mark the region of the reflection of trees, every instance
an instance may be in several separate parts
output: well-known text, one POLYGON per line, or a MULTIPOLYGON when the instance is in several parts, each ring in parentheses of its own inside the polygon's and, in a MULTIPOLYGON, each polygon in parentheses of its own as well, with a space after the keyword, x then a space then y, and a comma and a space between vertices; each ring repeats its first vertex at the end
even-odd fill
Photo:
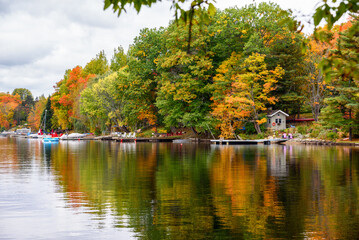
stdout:
POLYGON ((158 165, 156 177, 157 182, 156 186, 157 190, 156 198, 157 202, 155 214, 155 222, 161 229, 165 229, 167 238, 176 239, 204 239, 211 236, 213 228, 213 210, 211 207, 211 200, 209 197, 210 186, 206 159, 208 150, 208 146, 202 148, 191 145, 178 145, 168 145, 167 151, 160 160, 158 165))
POLYGON ((223 147, 218 149, 219 153, 219 157, 213 162, 212 171, 212 180, 213 184, 214 204, 223 225, 245 238, 247 236, 258 237, 263 238, 266 234, 266 228, 269 223, 275 224, 278 219, 283 218, 284 213, 282 204, 278 200, 277 194, 278 190, 275 179, 267 174, 267 161, 265 157, 262 153, 263 149, 256 146, 254 147, 223 147))
POLYGON ((308 218, 313 224, 312 229, 317 230, 319 236, 329 239, 356 239, 359 235, 358 225, 359 221, 358 196, 359 190, 358 186, 359 182, 358 175, 359 166, 358 161, 353 161, 353 159, 359 159, 359 153, 352 148, 326 148, 324 149, 312 148, 313 156, 318 155, 321 151, 321 158, 312 160, 317 164, 315 171, 318 172, 317 183, 318 187, 314 191, 312 190, 310 206, 311 210, 314 214, 308 218))
POLYGON ((18 156, 19 151, 18 148, 19 145, 15 138, 8 138, 0 137, 0 145, 1 149, 0 154, 0 158, 1 168, 2 166, 1 172, 11 172, 16 171, 22 166, 19 161, 21 161, 18 156))
POLYGON ((349 239, 358 236, 358 187, 359 153, 349 148, 323 148, 303 146, 210 146, 179 144, 162 144, 130 143, 120 144, 109 142, 68 142, 51 151, 51 164, 68 198, 70 207, 85 207, 90 212, 104 218, 110 215, 114 216, 113 227, 131 227, 138 237, 146 239, 168 239, 249 238, 332 238, 349 239))

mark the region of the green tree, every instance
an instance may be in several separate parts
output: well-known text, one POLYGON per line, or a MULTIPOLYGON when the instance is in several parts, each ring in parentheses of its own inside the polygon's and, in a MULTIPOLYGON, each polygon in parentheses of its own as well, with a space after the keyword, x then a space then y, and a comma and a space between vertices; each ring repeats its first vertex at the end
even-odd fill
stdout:
POLYGON ((84 77, 85 77, 91 74, 96 74, 94 75, 99 76, 103 75, 108 72, 109 68, 107 59, 104 51, 102 51, 96 55, 96 57, 86 64, 86 65, 83 70, 82 75, 84 77))
POLYGON ((188 53, 186 41, 184 33, 187 31, 187 26, 172 24, 163 35, 166 42, 166 52, 161 55, 158 59, 157 69, 159 73, 158 80, 159 84, 158 95, 156 105, 159 109, 159 113, 163 116, 165 126, 184 127, 182 126, 191 127, 193 131, 207 129, 206 125, 210 111, 211 97, 210 85, 212 80, 211 76, 212 68, 212 61, 210 57, 212 53, 208 51, 208 35, 200 33, 207 30, 204 28, 200 29, 197 25, 193 29, 194 40, 191 45, 190 54, 188 53))
POLYGON ((332 51, 330 56, 326 59, 324 63, 331 67, 331 72, 329 72, 329 79, 332 86, 332 95, 326 99, 327 107, 323 111, 323 120, 326 126, 331 128, 334 127, 341 128, 348 131, 350 141, 353 137, 353 130, 358 131, 359 115, 359 55, 358 51, 359 47, 359 22, 357 17, 352 20, 352 26, 339 35, 337 42, 337 47, 332 51))
POLYGON ((128 74, 124 68, 118 72, 112 73, 104 78, 100 78, 98 82, 83 90, 80 101, 81 113, 87 116, 90 121, 90 130, 95 131, 96 129, 105 130, 107 125, 116 124, 120 126, 125 126, 127 124, 123 109, 125 107, 127 99, 124 94, 126 87, 126 81, 128 74))
POLYGON ((166 53, 166 49, 164 35, 164 28, 158 29, 145 29, 141 30, 140 35, 135 38, 134 42, 129 51, 129 59, 128 64, 129 70, 128 85, 126 97, 130 102, 124 110, 126 115, 134 117, 129 118, 129 124, 135 125, 137 124, 143 127, 150 125, 160 124, 158 109, 155 104, 158 92, 158 77, 160 73, 157 70, 157 66, 159 59, 166 53))
POLYGON ((127 63, 127 56, 122 47, 123 46, 120 46, 116 49, 114 49, 114 54, 111 60, 110 69, 110 70, 114 72, 117 71, 123 67, 125 67, 127 63))
POLYGON ((27 101, 25 100, 29 98, 33 99, 33 97, 31 91, 25 88, 17 88, 13 90, 12 95, 14 95, 18 94, 20 97, 22 101, 27 101))

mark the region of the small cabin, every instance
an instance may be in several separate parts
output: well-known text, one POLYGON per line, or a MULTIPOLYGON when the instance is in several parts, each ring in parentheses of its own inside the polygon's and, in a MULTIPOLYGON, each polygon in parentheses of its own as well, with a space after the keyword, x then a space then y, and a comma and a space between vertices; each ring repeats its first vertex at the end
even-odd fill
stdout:
POLYGON ((282 130, 286 129, 286 118, 290 116, 286 113, 280 110, 275 110, 277 111, 272 111, 271 113, 267 115, 267 127, 268 129, 277 130, 282 130))

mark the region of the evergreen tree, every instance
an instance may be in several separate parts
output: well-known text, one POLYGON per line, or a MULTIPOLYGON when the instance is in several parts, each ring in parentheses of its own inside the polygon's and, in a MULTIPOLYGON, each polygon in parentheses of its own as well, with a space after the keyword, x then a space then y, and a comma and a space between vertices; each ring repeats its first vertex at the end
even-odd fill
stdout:
POLYGON ((51 101, 50 97, 48 97, 46 105, 44 110, 41 116, 41 124, 40 129, 42 129, 46 132, 50 132, 53 128, 52 124, 53 110, 51 107, 51 101), (46 115, 46 119, 45 117, 46 115))
POLYGON ((358 18, 354 18, 352 21, 352 26, 340 35, 337 42, 337 48, 332 53, 326 64, 332 67, 332 71, 326 76, 329 76, 333 89, 332 96, 326 99, 327 107, 323 111, 323 120, 326 126, 331 127, 340 127, 349 133, 349 139, 352 140, 353 132, 358 130, 359 118, 359 51, 358 53, 359 45, 359 25, 358 18))

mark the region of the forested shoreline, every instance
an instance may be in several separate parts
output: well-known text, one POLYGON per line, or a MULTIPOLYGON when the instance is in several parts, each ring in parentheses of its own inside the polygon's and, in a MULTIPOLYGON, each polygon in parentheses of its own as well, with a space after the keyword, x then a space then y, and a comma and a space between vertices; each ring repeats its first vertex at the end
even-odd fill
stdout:
POLYGON ((156 29, 143 29, 126 52, 121 46, 116 48, 111 59, 107 59, 103 50, 83 67, 79 66, 66 70, 63 79, 59 79, 54 87, 54 93, 47 98, 43 96, 34 99, 30 91, 22 88, 15 89, 12 93, 0 93, 0 129, 5 130, 21 125, 27 124, 34 130, 39 129, 46 109, 47 117, 46 130, 58 129, 98 133, 105 131, 135 131, 139 129, 150 129, 155 132, 160 128, 169 131, 176 129, 190 129, 197 134, 208 134, 211 130, 217 137, 234 138, 244 127, 248 133, 262 134, 265 130, 267 110, 272 109, 280 109, 295 117, 310 113, 315 121, 316 128, 331 129, 339 129, 343 136, 352 137, 359 134, 358 124, 359 116, 359 86, 358 69, 359 29, 358 18, 353 16, 344 24, 338 25, 329 30, 325 27, 317 30, 315 34, 307 36, 291 26, 295 19, 289 12, 272 3, 259 3, 240 8, 219 10, 205 22, 198 20, 192 25, 185 24, 180 21, 170 23, 168 27, 156 29), (188 29, 191 25, 191 41, 188 45, 188 29))

